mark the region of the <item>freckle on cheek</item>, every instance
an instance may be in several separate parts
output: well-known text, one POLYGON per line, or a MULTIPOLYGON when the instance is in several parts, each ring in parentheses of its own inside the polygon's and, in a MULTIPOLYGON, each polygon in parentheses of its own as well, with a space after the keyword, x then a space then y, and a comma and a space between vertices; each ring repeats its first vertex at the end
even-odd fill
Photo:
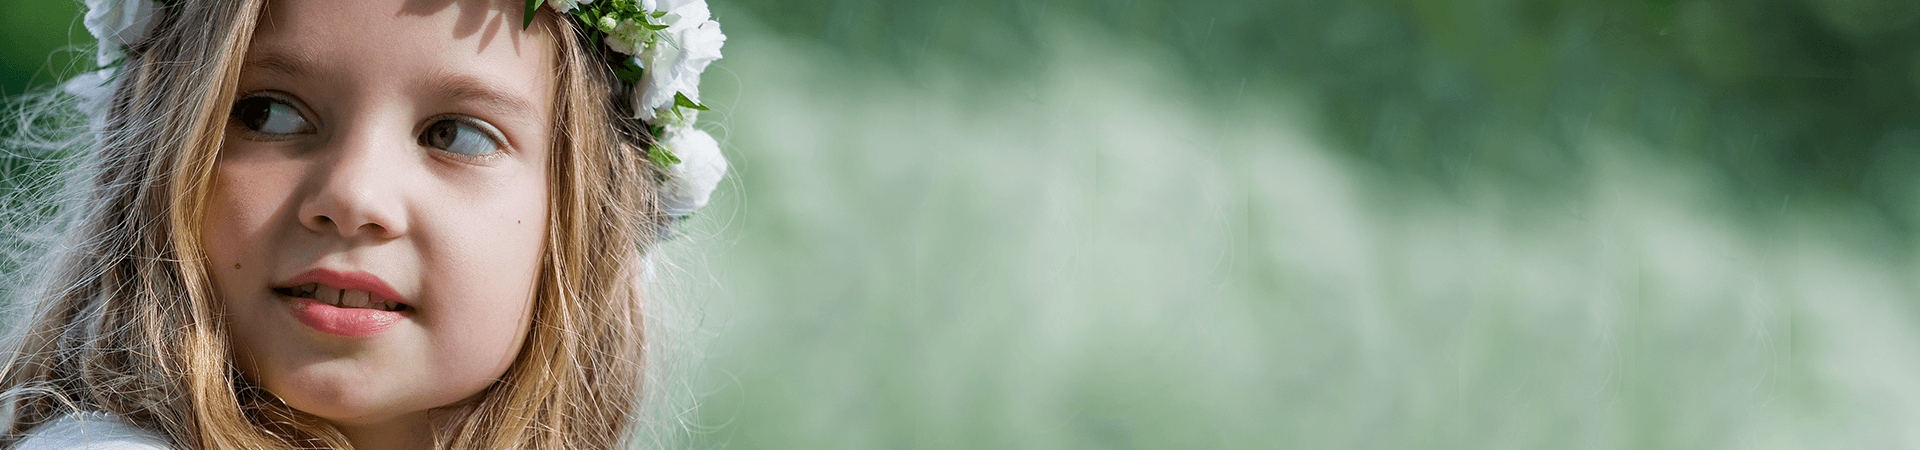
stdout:
POLYGON ((240 270, 242 266, 241 265, 240 263, 237 263, 233 265, 235 270, 240 270))

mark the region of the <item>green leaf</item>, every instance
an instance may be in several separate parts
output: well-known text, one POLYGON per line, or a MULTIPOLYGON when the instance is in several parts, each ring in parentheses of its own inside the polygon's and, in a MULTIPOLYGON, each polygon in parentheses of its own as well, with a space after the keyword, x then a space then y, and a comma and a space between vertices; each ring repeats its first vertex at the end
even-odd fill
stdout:
POLYGON ((523 30, 527 29, 533 20, 539 8, 546 0, 526 0, 525 12, 523 16, 523 30))
POLYGON ((674 102, 676 106, 684 107, 701 111, 708 111, 709 108, 693 101, 687 97, 682 93, 676 92, 674 102))
POLYGON ((624 58, 621 64, 616 65, 612 68, 617 78, 626 83, 635 83, 642 79, 644 75, 644 69, 635 63, 632 58, 624 58))
POLYGON ((107 64, 98 67, 98 70, 117 68, 125 65, 127 61, 127 56, 122 55, 115 58, 107 64))
POLYGON ((657 144, 648 150, 648 159, 656 165, 662 168, 668 168, 682 161, 674 155, 662 145, 657 144))

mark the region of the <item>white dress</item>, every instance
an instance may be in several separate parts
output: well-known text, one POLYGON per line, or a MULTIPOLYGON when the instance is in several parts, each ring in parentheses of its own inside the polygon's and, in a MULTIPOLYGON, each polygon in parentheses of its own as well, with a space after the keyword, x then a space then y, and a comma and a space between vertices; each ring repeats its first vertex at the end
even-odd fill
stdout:
POLYGON ((110 414, 96 413, 79 413, 66 415, 52 422, 41 425, 15 447, 16 450, 171 450, 168 440, 158 433, 138 428, 110 414))

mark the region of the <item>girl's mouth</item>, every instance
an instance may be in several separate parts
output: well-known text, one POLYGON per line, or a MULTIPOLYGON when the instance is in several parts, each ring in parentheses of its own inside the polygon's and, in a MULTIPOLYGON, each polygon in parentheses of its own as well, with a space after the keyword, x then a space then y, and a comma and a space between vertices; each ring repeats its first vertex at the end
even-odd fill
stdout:
POLYGON ((410 305, 388 300, 380 300, 367 291, 354 289, 341 289, 319 283, 307 283, 293 286, 274 288, 273 292, 288 297, 312 299, 325 304, 339 308, 366 309, 395 312, 404 312, 411 309, 410 305))

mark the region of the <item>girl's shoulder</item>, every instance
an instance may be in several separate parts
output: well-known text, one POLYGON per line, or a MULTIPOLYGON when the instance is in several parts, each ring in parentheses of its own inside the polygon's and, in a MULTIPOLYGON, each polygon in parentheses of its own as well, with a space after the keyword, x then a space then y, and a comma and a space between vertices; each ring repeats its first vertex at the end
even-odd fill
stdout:
POLYGON ((139 428, 112 415, 99 413, 78 413, 67 415, 37 428, 15 446, 14 450, 168 450, 172 448, 164 437, 157 433, 139 428))

